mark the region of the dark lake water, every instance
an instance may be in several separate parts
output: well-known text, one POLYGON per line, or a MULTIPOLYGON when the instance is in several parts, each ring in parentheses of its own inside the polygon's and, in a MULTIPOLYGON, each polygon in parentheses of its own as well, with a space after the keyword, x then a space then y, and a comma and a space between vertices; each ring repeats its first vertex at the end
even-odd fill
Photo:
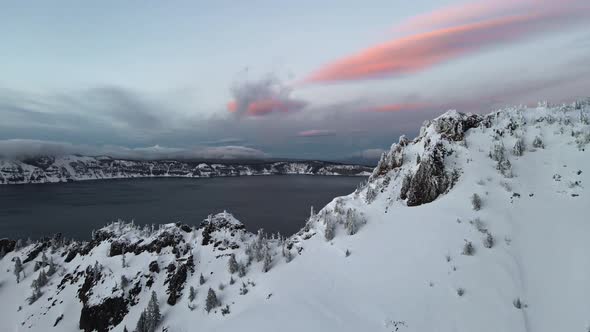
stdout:
POLYGON ((262 228, 269 232, 280 232, 285 235, 291 235, 300 229, 309 215, 310 206, 321 208, 335 197, 351 193, 364 178, 360 177, 295 176, 257 176, 203 179, 161 178, 77 182, 64 184, 18 185, 0 185, 0 238, 36 238, 60 232, 67 237, 79 239, 89 239, 91 231, 119 218, 141 224, 157 224, 181 221, 190 225, 198 225, 209 214, 221 212, 225 209, 233 214, 252 231, 262 228))

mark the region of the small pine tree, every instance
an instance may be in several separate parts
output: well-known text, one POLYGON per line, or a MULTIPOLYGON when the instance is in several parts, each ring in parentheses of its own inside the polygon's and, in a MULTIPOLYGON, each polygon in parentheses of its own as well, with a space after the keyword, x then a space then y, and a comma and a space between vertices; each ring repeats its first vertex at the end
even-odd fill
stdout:
POLYGON ((351 253, 349 249, 347 249, 345 253, 345 257, 349 257, 351 253))
POLYGON ((204 277, 202 273, 200 275, 199 281, 200 285, 202 285, 206 282, 204 277))
POLYGON ((235 283, 235 280, 232 275, 230 278, 229 284, 232 285, 235 283))
POLYGON ((53 260, 53 258, 51 258, 49 262, 49 267, 47 271, 47 275, 50 276, 51 276, 56 273, 57 270, 56 265, 53 260))
POLYGON ((272 262, 272 258, 270 252, 271 251, 267 248, 266 248, 264 253, 263 272, 267 272, 270 270, 272 262))
POLYGON ((124 326, 123 332, 128 332, 127 328, 128 327, 124 326))
POLYGON ((244 277, 246 274, 246 269, 245 264, 241 263, 239 265, 238 272, 238 276, 240 277, 244 277))
POLYGON ((482 205, 482 201, 479 195, 475 193, 474 193, 471 198, 471 202, 473 207, 473 209, 477 211, 481 209, 482 205))
POLYGON ((156 291, 152 291, 151 297, 146 310, 146 313, 148 332, 154 332, 159 324, 161 320, 161 315, 158 302, 157 296, 155 292, 156 291))
POLYGON ((205 306, 207 312, 209 312, 214 308, 220 305, 219 301, 216 295, 216 294, 212 288, 209 288, 205 306))
POLYGON ((196 291, 194 287, 192 286, 190 286, 189 291, 189 297, 188 295, 189 302, 192 302, 196 297, 196 291))
POLYGON ((236 258, 235 259, 235 254, 232 253, 228 262, 228 267, 230 274, 233 274, 237 272, 239 268, 236 258))
POLYGON ((122 268, 126 268, 127 266, 126 261, 125 254, 122 254, 121 259, 122 268))
POLYGON ((39 273, 38 277, 36 280, 37 286, 40 288, 44 287, 47 284, 48 280, 47 276, 44 270, 42 268, 39 273))
POLYGON ((517 156, 522 156, 524 152, 525 148, 525 146, 524 141, 522 137, 519 137, 516 141, 512 151, 513 151, 513 154, 517 156))
POLYGON ((330 218, 326 218, 325 221, 326 223, 324 233, 325 238, 327 241, 331 241, 335 236, 335 222, 330 218))
POLYGON ((145 310, 140 314, 136 327, 134 331, 137 332, 146 332, 150 331, 148 329, 147 314, 145 310))
POLYGON ((353 209, 349 208, 347 211, 345 225, 346 230, 348 235, 354 235, 358 231, 358 227, 357 218, 355 211, 353 209))
POLYGON ((534 148, 539 148, 544 149, 544 144, 542 140, 539 136, 536 136, 532 144, 534 148))
POLYGON ((17 283, 21 282, 20 281, 20 275, 23 270, 22 262, 21 261, 19 257, 15 257, 14 273, 16 276, 17 283))

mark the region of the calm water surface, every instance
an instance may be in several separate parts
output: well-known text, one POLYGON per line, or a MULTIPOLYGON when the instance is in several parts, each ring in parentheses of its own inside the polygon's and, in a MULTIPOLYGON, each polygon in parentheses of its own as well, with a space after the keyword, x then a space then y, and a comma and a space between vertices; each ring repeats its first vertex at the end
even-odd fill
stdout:
POLYGON ((280 232, 286 235, 292 234, 301 228, 309 214, 310 206, 321 207, 337 196, 350 194, 364 178, 357 177, 301 176, 252 176, 243 177, 200 179, 164 178, 76 182, 63 184, 21 185, 0 185, 0 238, 34 238, 60 232, 66 236, 81 239, 89 239, 92 229, 98 229, 110 221, 120 218, 126 220, 134 219, 139 224, 166 223, 179 221, 196 226, 209 214, 226 210, 232 213, 251 230, 262 228, 270 232, 280 232))

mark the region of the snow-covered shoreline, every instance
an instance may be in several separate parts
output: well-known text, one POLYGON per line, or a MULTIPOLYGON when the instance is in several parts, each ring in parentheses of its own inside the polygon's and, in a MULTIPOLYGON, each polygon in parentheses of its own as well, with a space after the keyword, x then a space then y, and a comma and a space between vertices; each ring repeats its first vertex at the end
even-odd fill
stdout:
POLYGON ((337 176, 368 176, 373 168, 366 166, 341 164, 316 161, 288 162, 268 162, 252 164, 229 164, 179 161, 141 161, 121 160, 102 157, 63 156, 59 157, 40 157, 24 160, 0 160, 0 184, 21 184, 60 183, 78 181, 145 178, 203 178, 262 175, 314 175, 337 176))

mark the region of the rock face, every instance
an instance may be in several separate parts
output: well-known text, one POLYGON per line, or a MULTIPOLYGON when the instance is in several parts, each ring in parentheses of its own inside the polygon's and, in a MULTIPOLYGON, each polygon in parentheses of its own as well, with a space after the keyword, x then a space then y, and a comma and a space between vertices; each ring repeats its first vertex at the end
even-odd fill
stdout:
POLYGON ((127 301, 121 297, 110 297, 112 298, 107 298, 99 304, 90 306, 84 305, 81 311, 79 326, 80 329, 89 332, 93 331, 104 332, 109 331, 114 326, 118 325, 123 319, 128 312, 127 301))
POLYGON ((453 174, 446 171, 444 163, 445 151, 444 146, 438 143, 426 157, 422 158, 415 173, 411 178, 407 192, 407 200, 406 202, 408 206, 416 206, 434 201, 438 196, 449 190, 456 179, 453 174))
POLYGON ((148 161, 118 160, 106 157, 94 157, 72 156, 52 157, 42 156, 23 160, 0 160, 0 184, 52 183, 89 180, 155 177, 178 177, 199 178, 233 176, 262 175, 285 175, 294 174, 319 175, 366 176, 371 170, 370 166, 350 165, 318 161, 284 162, 264 162, 243 164, 235 163, 215 163, 168 160, 148 161))

